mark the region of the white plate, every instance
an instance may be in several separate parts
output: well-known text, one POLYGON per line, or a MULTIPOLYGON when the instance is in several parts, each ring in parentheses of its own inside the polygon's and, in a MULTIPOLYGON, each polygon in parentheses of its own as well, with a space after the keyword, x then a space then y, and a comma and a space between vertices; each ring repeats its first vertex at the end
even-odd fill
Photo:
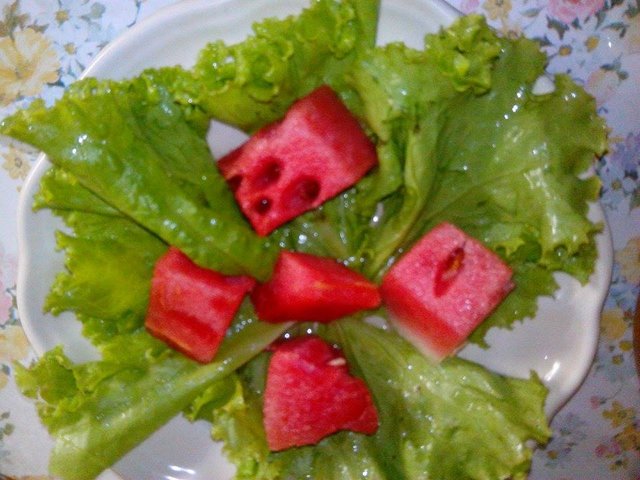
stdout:
MULTIPOLYGON (((491 331, 486 339, 492 347, 486 351, 472 346, 464 349, 461 354, 499 372, 516 376, 527 376, 534 369, 551 389, 546 409, 550 417, 575 391, 586 375, 594 355, 598 336, 599 316, 610 278, 612 258, 610 234, 606 230, 598 239, 599 260, 590 282, 585 287, 567 276, 559 275, 561 287, 554 298, 541 299, 536 321, 523 321, 512 331, 491 331)), ((123 78, 138 74, 143 68, 179 64, 190 66, 206 42, 220 38, 228 42, 239 42, 249 33, 252 22, 267 16, 283 16, 298 12, 308 4, 308 0, 187 0, 165 9, 135 26, 101 52, 84 76, 123 78)), ((95 356, 93 349, 81 335, 78 322, 69 313, 56 318, 42 313, 43 303, 54 277, 63 267, 63 255, 55 249, 54 230, 62 228, 61 222, 48 211, 32 212, 31 205, 41 177, 50 165, 43 155, 24 184, 19 207, 18 230, 20 250, 17 298, 22 324, 36 352, 40 354, 61 343, 73 360, 86 360, 95 356)), ((211 442, 207 423, 190 424, 182 418, 176 418, 121 460, 101 478, 113 478, 116 472, 124 478, 138 479, 230 479, 234 470, 221 455, 219 446, 211 442)), ((383 0, 379 32, 379 43, 400 40, 414 47, 421 47, 424 34, 450 23, 458 13, 440 0, 383 0)), ((230 149, 239 139, 222 135, 227 141, 217 144, 218 154, 230 149)), ((593 219, 604 222, 603 211, 595 204, 591 213, 593 219)))

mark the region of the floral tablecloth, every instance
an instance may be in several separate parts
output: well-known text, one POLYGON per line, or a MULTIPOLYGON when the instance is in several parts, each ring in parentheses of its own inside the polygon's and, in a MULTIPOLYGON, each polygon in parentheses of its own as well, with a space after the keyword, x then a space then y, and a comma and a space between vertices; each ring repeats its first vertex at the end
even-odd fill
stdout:
MULTIPOLYGON (((595 165, 603 182, 602 201, 613 235, 615 261, 612 283, 601 319, 601 334, 596 357, 585 384, 553 420, 554 437, 545 449, 537 451, 531 478, 541 480, 640 479, 640 400, 638 379, 633 360, 632 324, 640 282, 640 62, 640 0, 450 0, 460 11, 483 13, 495 28, 507 35, 524 35, 538 40, 550 59, 549 71, 569 73, 596 98, 599 110, 611 126, 611 151, 595 165)), ((0 0, 0 117, 4 117, 39 96, 50 102, 57 98, 109 41, 153 12, 178 0, 0 0)), ((34 357, 20 324, 16 303, 16 278, 18 247, 16 233, 16 215, 19 191, 36 158, 6 141, 0 144, 0 478, 46 479, 48 438, 36 415, 33 405, 18 393, 13 378, 13 361, 27 362, 34 357)))

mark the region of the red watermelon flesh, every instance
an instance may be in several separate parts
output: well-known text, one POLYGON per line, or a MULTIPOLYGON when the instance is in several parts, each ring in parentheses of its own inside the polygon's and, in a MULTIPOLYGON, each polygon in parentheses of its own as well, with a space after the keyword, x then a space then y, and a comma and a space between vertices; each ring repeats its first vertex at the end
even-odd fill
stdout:
POLYGON ((378 429, 378 415, 369 390, 362 380, 349 374, 346 360, 339 349, 333 347, 317 336, 310 335, 279 343, 274 346, 268 369, 263 405, 264 423, 268 445, 273 452, 293 447, 316 444, 325 437, 341 430, 348 430, 371 435, 378 429))
POLYGON ((304 212, 317 207, 340 192, 353 185, 377 163, 375 148, 355 118, 330 87, 323 85, 293 104, 282 120, 263 128, 237 149, 220 159, 218 167, 233 191, 240 208, 259 235, 266 235, 276 228, 304 212))
POLYGON ((511 269, 496 254, 452 224, 443 223, 429 232, 392 266, 383 278, 381 289, 382 298, 399 333, 412 343, 427 356, 439 360, 455 352, 465 341, 470 334, 495 308, 513 288, 511 269))
POLYGON ((341 264, 332 258, 315 256, 310 254, 285 250, 280 253, 271 278, 265 283, 257 285, 250 295, 258 316, 261 320, 270 322, 303 321, 328 322, 362 310, 374 308, 380 305, 381 297, 377 286, 365 277, 341 264))
POLYGON ((212 360, 216 353, 236 312, 245 296, 255 285, 255 280, 246 276, 226 276, 212 270, 199 267, 177 248, 171 247, 156 263, 151 284, 150 300, 145 321, 145 325, 150 333, 196 361, 206 363, 212 360))

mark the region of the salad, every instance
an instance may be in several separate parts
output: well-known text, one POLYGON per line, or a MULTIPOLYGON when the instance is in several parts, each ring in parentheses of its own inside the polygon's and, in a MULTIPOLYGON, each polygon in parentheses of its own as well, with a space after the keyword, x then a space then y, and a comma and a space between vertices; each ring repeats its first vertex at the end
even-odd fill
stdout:
POLYGON ((503 257, 514 271, 516 288, 469 340, 482 345, 488 328, 509 326, 535 311, 537 297, 555 291, 554 272, 564 271, 586 282, 597 255, 594 238, 600 228, 586 219, 588 202, 597 199, 598 179, 579 177, 606 145, 606 126, 596 115, 593 100, 566 76, 556 76, 552 93, 533 95, 533 85, 543 73, 546 59, 532 40, 499 38, 479 17, 465 17, 440 33, 427 36, 422 51, 398 43, 374 48, 378 1, 318 1, 294 17, 260 22, 246 41, 232 46, 216 41, 204 47, 194 68, 155 68, 127 81, 80 80, 51 108, 37 102, 2 122, 0 131, 46 151, 53 165, 44 178, 34 207, 51 209, 63 218, 70 231, 57 233, 58 244, 66 253, 66 270, 59 274, 45 304, 49 312, 73 311, 103 358, 76 365, 58 347, 18 374, 21 389, 35 399, 41 418, 55 439, 50 472, 63 478, 93 478, 176 414, 211 421, 213 439, 224 441, 226 454, 237 465, 237 478, 524 478, 531 462, 532 442, 544 443, 551 435, 543 410, 546 390, 534 373, 529 379, 506 378, 456 356, 434 365, 388 328, 378 328, 355 316, 322 326, 306 325, 295 328, 258 322, 249 302, 244 304, 213 362, 202 367, 150 336, 143 327, 153 264, 173 244, 202 266, 266 280, 281 248, 331 256, 377 282, 396 256, 437 223, 452 221, 503 257), (379 167, 348 191, 263 238, 255 234, 237 208, 234 198, 212 161, 205 135, 212 118, 251 132, 281 117, 291 103, 323 82, 330 85, 361 120, 377 147, 379 167), (283 334, 294 335, 309 330, 341 346, 352 368, 370 387, 381 417, 380 429, 371 437, 343 431, 313 446, 272 453, 265 444, 260 405, 269 344, 283 334))

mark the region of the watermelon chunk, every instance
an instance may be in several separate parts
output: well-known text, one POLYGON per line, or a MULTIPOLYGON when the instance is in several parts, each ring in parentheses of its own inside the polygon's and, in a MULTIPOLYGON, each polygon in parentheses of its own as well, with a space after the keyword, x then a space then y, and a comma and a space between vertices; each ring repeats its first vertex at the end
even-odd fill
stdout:
POLYGON ((271 278, 267 282, 257 285, 251 293, 251 298, 258 316, 261 320, 269 322, 302 321, 328 322, 362 310, 374 308, 380 305, 381 297, 377 286, 365 277, 341 264, 332 258, 315 256, 310 254, 285 250, 280 253, 271 278))
POLYGON ((348 430, 371 435, 378 429, 378 415, 370 393, 364 381, 349 374, 346 360, 339 349, 335 348, 316 336, 310 335, 276 344, 268 368, 263 407, 264 423, 268 445, 273 452, 293 447, 316 444, 323 438, 341 430, 348 430))
POLYGON ((247 276, 226 276, 212 270, 203 268, 195 264, 183 252, 171 246, 155 265, 151 285, 150 300, 144 324, 150 333, 196 361, 206 363, 213 359, 221 342, 243 299, 255 284, 255 280, 247 276))
POLYGON ((276 228, 304 212, 317 207, 327 200, 354 184, 377 163, 376 149, 354 117, 331 88, 325 85, 318 88, 293 104, 282 120, 261 129, 245 143, 219 160, 218 167, 233 191, 240 208, 259 235, 266 235, 276 228))
POLYGON ((426 234, 404 255, 391 268, 383 277, 381 288, 383 301, 398 332, 429 357, 439 360, 455 352, 465 341, 469 335, 494 309, 515 285, 511 282, 512 271, 498 256, 478 241, 451 224, 444 222, 426 234))

